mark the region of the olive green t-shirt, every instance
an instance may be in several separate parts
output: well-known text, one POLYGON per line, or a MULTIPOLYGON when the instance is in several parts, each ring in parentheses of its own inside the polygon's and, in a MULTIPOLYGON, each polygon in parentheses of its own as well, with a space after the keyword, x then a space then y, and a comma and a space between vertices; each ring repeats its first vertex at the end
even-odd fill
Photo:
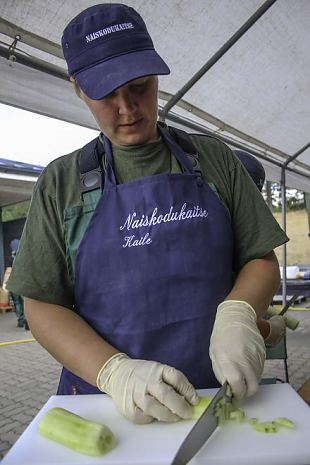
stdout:
MULTIPOLYGON (((66 232, 64 221, 65 211, 82 211, 83 204, 79 184, 79 150, 55 160, 48 165, 40 176, 34 189, 30 207, 19 248, 8 284, 10 290, 19 295, 72 308, 74 304, 74 282, 68 266, 69 261, 66 232)), ((217 193, 228 213, 232 224, 234 247, 234 269, 237 273, 249 260, 262 257, 288 240, 265 203, 261 194, 243 166, 224 143, 211 136, 191 135, 192 141, 197 148, 203 178, 217 193)), ((116 178, 118 183, 123 183, 144 177, 161 173, 180 173, 181 169, 177 161, 165 144, 160 140, 140 146, 113 147, 113 154, 116 178)))

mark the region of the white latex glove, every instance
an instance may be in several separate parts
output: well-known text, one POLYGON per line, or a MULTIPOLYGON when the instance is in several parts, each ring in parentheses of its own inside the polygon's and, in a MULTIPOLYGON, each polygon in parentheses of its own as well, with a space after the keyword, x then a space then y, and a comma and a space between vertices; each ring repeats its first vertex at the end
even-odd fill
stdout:
POLYGON ((268 336, 265 340, 265 343, 267 347, 273 347, 279 343, 284 336, 286 329, 286 325, 285 320, 283 316, 278 315, 271 317, 268 321, 268 322, 270 326, 270 331, 268 336))
POLYGON ((266 356, 266 352, 264 340, 259 331, 256 324, 257 318, 255 311, 248 303, 241 301, 228 300, 221 303, 218 307, 215 321, 211 337, 209 354, 212 362, 213 370, 218 381, 222 384, 227 380, 231 387, 233 393, 237 398, 241 398, 252 395, 257 391, 263 370, 266 356))
POLYGON ((118 353, 111 357, 101 369, 97 378, 97 385, 100 390, 109 394, 122 414, 135 423, 150 423, 155 419, 167 422, 173 422, 182 419, 188 419, 192 418, 192 405, 198 403, 198 396, 193 386, 181 372, 172 367, 157 362, 144 360, 132 359, 122 353, 118 353))

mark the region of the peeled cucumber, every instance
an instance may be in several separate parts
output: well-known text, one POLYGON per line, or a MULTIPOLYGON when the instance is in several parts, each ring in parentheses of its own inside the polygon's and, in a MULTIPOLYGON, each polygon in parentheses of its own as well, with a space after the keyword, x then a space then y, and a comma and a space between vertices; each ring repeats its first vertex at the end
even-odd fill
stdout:
POLYGON ((99 456, 106 453, 116 446, 116 441, 115 436, 107 426, 83 418, 63 408, 55 407, 47 411, 42 418, 38 426, 39 433, 46 437, 72 449, 81 453, 92 456, 99 456))
MULTIPOLYGON (((294 330, 298 327, 299 324, 299 320, 298 320, 293 317, 289 315, 285 314, 283 317, 286 325, 289 329, 294 330)), ((271 317, 271 316, 275 316, 279 314, 279 310, 278 312, 274 307, 269 306, 269 307, 267 310, 267 315, 271 317)))

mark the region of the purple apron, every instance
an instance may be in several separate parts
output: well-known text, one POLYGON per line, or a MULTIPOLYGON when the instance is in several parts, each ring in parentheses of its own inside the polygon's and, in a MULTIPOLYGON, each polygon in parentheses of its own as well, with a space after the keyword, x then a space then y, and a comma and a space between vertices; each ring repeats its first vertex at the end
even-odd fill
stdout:
MULTIPOLYGON (((226 297, 232 286, 233 236, 229 216, 220 199, 193 169, 185 153, 172 138, 159 129, 165 142, 182 167, 183 174, 160 174, 117 185, 115 177, 112 150, 109 140, 105 138, 107 165, 104 190, 77 252, 75 271, 75 294, 76 312, 96 330, 106 341, 131 357, 161 362, 172 366, 182 371, 196 388, 211 388, 219 385, 213 373, 209 353, 210 338, 214 322, 217 305, 226 297)), ((98 389, 63 368, 57 394, 80 394, 101 393, 98 389)))

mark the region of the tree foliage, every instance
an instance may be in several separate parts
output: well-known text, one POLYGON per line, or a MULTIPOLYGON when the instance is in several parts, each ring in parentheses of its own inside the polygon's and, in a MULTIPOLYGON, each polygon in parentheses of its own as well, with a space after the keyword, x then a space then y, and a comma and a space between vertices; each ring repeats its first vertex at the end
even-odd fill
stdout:
POLYGON ((30 203, 30 201, 26 201, 16 204, 12 205, 3 207, 2 210, 2 221, 5 222, 18 219, 21 218, 26 218, 29 209, 30 203))
MULTIPOLYGON (((306 207, 305 201, 305 197, 303 192, 295 189, 291 189, 287 188, 286 191, 286 206, 287 210, 292 211, 305 209, 306 207)), ((281 210, 282 205, 281 190, 281 186, 276 183, 271 183, 271 192, 272 210, 276 212, 281 210)), ((265 199, 267 199, 266 184, 263 189, 262 193, 265 199)))

